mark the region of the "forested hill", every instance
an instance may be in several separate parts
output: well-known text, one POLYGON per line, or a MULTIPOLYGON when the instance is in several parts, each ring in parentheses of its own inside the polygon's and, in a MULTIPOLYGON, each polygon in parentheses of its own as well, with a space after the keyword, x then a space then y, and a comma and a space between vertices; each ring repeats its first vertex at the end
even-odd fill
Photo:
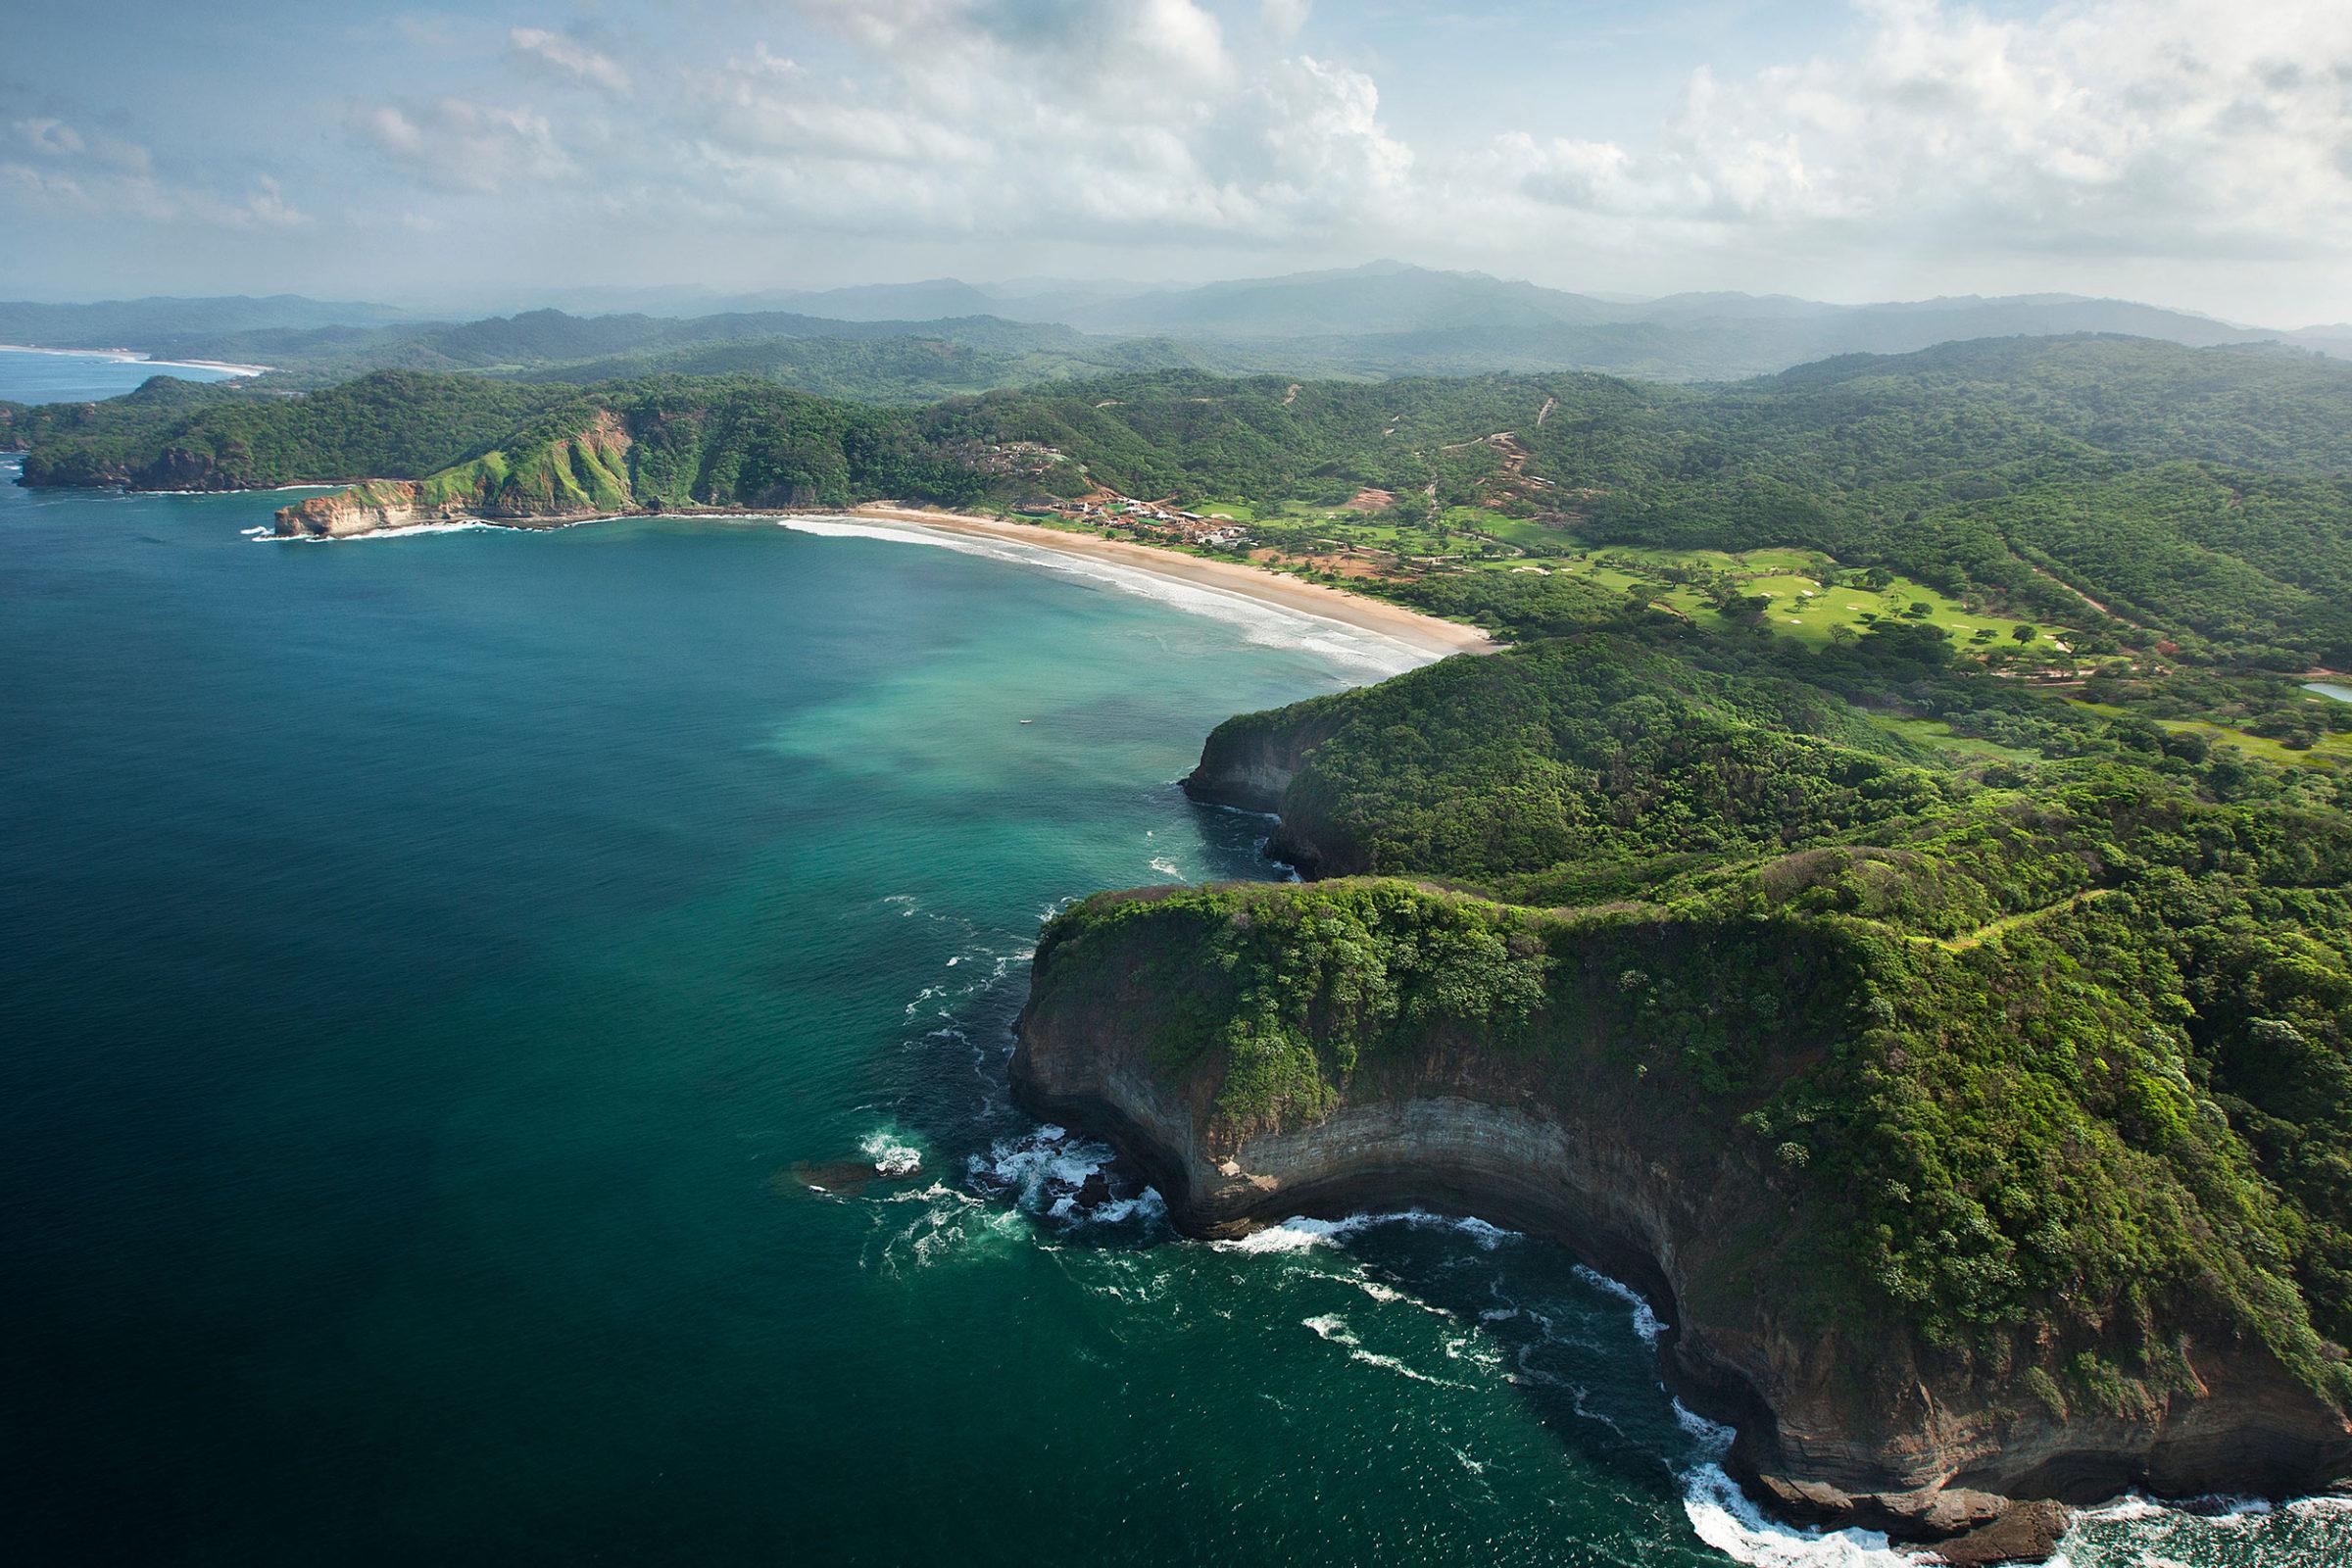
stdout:
POLYGON ((809 396, 758 377, 651 377, 579 387, 402 370, 297 396, 163 379, 102 405, 0 408, 0 435, 25 447, 25 483, 221 489, 324 480, 384 480, 313 504, 530 518, 897 499, 1032 511, 1053 498, 1133 498, 1244 518, 1243 549, 1300 536, 1336 568, 1361 565, 1381 538, 1396 572, 1350 582, 1500 629, 1520 646, 1221 729, 1202 771, 1281 779, 1283 830, 1301 864, 1394 881, 1230 899, 1192 892, 1071 916, 1056 944, 1131 922, 1141 951, 1214 956, 1168 987, 1165 1011, 1226 1066, 1216 1102, 1238 1125, 1306 1122, 1443 1034, 1509 1069, 1572 1048, 1642 1083, 1692 1147, 1733 1151, 1764 1206, 1716 1287, 1783 1308, 1809 1344, 1916 1345, 1940 1401, 2017 1426, 2151 1422, 2201 1399, 2217 1345, 2270 1368, 2274 1402, 2337 1422, 2352 1399, 2352 802, 2334 706, 2300 690, 2301 671, 2352 665, 2352 368, 2288 352, 2085 337, 1960 343, 1899 357, 1843 359, 1728 387, 1678 388, 1585 374, 1368 383, 1144 372, 895 408, 809 396), (1494 549, 1437 557, 1400 545, 1461 513, 1494 549))
POLYGON ((313 389, 380 369, 448 371, 580 384, 650 374, 753 374, 820 394, 859 400, 913 402, 1051 378, 1196 365, 1200 357, 1162 339, 1093 337, 1065 326, 1009 321, 986 316, 923 320, 842 321, 784 312, 747 312, 677 318, 631 314, 577 316, 552 309, 460 322, 331 322, 147 334, 139 343, 164 357, 267 365, 269 390, 313 389))
POLYGON ((835 505, 880 497, 970 506, 1103 492, 1187 505, 1222 498, 1335 504, 1362 491, 1390 496, 1398 512, 1465 504, 1535 525, 1519 534, 1540 555, 1608 546, 1739 551, 1781 546, 1820 551, 1847 567, 1885 566, 1952 595, 1996 595, 2022 615, 2162 634, 2180 648, 2287 668, 2352 664, 2352 365, 2274 348, 2190 349, 2131 337, 1977 340, 1896 357, 1849 357, 1722 388, 1679 388, 1588 374, 1359 383, 1220 378, 1185 370, 1126 374, 889 410, 803 395, 759 378, 651 377, 580 387, 393 371, 296 397, 157 379, 131 396, 97 405, 0 410, 0 437, 27 447, 25 482, 206 489, 446 474, 442 490, 507 515, 699 506, 835 505), (628 441, 612 485, 583 488, 558 445, 607 416, 628 441))
POLYGON ((706 315, 664 315, 677 297, 611 295, 609 304, 658 307, 577 315, 544 308, 469 320, 429 319, 384 307, 291 298, 160 299, 64 306, 0 301, 0 342, 140 349, 162 360, 209 359, 269 366, 270 389, 313 389, 379 369, 432 369, 585 383, 643 374, 756 374, 821 395, 903 403, 1115 370, 1192 368, 1231 374, 1279 373, 1289 378, 1507 374, 1591 370, 1679 382, 1730 380, 1847 353, 1899 354, 1953 340, 2093 332, 2127 333, 2178 344, 2290 343, 2342 356, 2352 344, 2338 328, 2275 331, 2128 302, 2058 295, 1946 299, 1852 306, 1723 292, 1626 302, 1392 262, 1340 270, 1167 289, 1052 283, 988 289, 951 280, 705 300, 706 315))

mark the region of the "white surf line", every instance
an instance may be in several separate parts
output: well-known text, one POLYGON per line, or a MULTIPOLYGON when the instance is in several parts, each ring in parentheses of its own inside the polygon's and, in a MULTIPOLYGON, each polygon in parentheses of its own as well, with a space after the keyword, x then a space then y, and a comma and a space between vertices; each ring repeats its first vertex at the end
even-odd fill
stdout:
POLYGON ((915 521, 778 515, 772 520, 788 530, 819 537, 860 538, 923 545, 974 556, 1046 568, 1096 581, 1189 612, 1239 625, 1250 640, 1277 646, 1295 646, 1387 674, 1399 673, 1445 657, 1439 651, 1349 622, 1229 588, 1156 572, 1145 565, 1109 561, 1022 541, 939 529, 915 521))
POLYGON ((91 360, 107 363, 140 364, 165 368, 198 368, 222 370, 230 373, 230 378, 240 378, 267 373, 275 368, 207 360, 158 360, 141 351, 117 348, 98 349, 63 348, 0 343, 0 352, 14 352, 91 360))

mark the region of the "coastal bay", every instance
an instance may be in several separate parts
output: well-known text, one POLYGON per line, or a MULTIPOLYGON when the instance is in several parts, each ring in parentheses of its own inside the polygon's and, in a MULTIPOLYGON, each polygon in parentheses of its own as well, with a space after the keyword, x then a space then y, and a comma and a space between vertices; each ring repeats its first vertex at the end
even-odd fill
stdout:
POLYGON ((30 403, 94 401, 129 393, 155 374, 198 382, 231 380, 264 373, 269 367, 212 362, 159 361, 132 350, 77 350, 0 344, 0 384, 7 385, 10 400, 30 403))
MULTIPOLYGON (((1011 1108, 1004 1082, 1039 918, 1094 887, 1268 878, 1261 819, 1189 804, 1173 784, 1226 713, 1375 679, 1397 649, 1246 606, 1216 614, 1028 560, 702 519, 633 519, 547 533, 486 528, 292 548, 245 538, 282 496, 112 496, 5 487, 0 517, 24 588, 5 655, 43 677, 0 706, 10 751, 9 1006, 11 1105, 7 1172, 26 1280, 7 1310, 50 1422, 19 1532, 128 1554, 186 1530, 250 1563, 296 1540, 353 1561, 408 1561, 492 1541, 522 1562, 596 1548, 677 1562, 792 1544, 857 1562, 951 1551, 983 1563, 1081 1548, 1113 1563, 1259 1548, 1331 1564, 1455 1549, 1525 1561, 1896 1563, 1865 1536, 1807 1537, 1759 1518, 1718 1468, 1726 1434, 1680 1411, 1659 1384, 1647 1311, 1556 1248, 1430 1215, 1286 1224, 1222 1244, 1178 1240, 1134 1171, 1011 1108), (1209 1515, 1185 1501, 1205 1472, 1238 1505, 1209 1515), (152 873, 106 852, 131 824, 152 873), (98 967, 96 931, 138 971, 98 967)), ((2285 1563, 2346 1528, 2318 1505, 2207 1517, 2131 1507, 2085 1517, 2065 1545, 2076 1565, 2285 1563)))

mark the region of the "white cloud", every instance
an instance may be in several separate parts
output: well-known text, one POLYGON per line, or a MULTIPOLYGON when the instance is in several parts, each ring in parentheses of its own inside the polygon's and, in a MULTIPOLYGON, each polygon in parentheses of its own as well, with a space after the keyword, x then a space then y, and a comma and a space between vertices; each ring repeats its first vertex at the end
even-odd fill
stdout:
POLYGON ((144 172, 152 167, 151 155, 145 147, 100 133, 86 133, 56 118, 32 117, 11 122, 10 132, 20 145, 48 158, 72 159, 85 155, 116 169, 144 172))
POLYGON ((311 220, 287 202, 277 181, 268 174, 256 175, 243 196, 226 196, 199 184, 171 181, 156 176, 147 148, 101 134, 86 133, 55 118, 35 118, 13 121, 9 128, 17 143, 41 158, 38 166, 16 160, 0 162, 0 179, 19 198, 57 210, 138 220, 159 224, 196 224, 231 228, 293 227, 311 220))
POLYGON ((629 75, 614 59, 577 40, 543 29, 515 27, 509 30, 509 47, 516 59, 561 79, 597 88, 615 95, 626 95, 631 87, 629 75))
POLYGON ((2352 8, 2331 0, 2107 0, 2060 6, 2035 19, 1999 19, 1936 0, 1870 0, 1859 55, 1820 58, 1732 80, 1694 73, 1679 112, 1646 147, 1505 133, 1477 162, 1504 193, 1573 212, 1849 239, 2082 254, 2265 254, 2352 242, 2352 8))
POLYGON ((1203 237, 1262 246, 1338 221, 1353 227, 1403 188, 1412 154, 1381 126, 1377 86, 1364 74, 1303 57, 1252 59, 1229 47, 1216 16, 1190 0, 1145 0, 1126 6, 1070 5, 1054 0, 802 0, 798 9, 851 46, 854 63, 845 74, 821 75, 759 47, 699 83, 686 117, 694 153, 684 172, 710 175, 712 196, 739 220, 829 223, 868 232, 947 231, 979 236, 1056 230, 1086 238, 1165 244, 1203 237))
POLYGON ((239 226, 273 228, 292 228, 308 224, 312 220, 286 202, 277 179, 266 175, 257 177, 252 191, 240 202, 225 210, 220 220, 239 226))
POLYGON ((1260 11, 1261 24, 1270 35, 1279 39, 1288 39, 1297 35, 1303 27, 1310 12, 1311 0, 1261 0, 1260 11))
POLYGON ((1302 56, 1278 63, 1257 89, 1263 114, 1255 135, 1264 154, 1265 197, 1286 210, 1333 220, 1345 218, 1386 220, 1410 201, 1412 150, 1384 130, 1378 119, 1379 91, 1371 76, 1302 56))
POLYGON ((36 152, 54 156, 72 156, 81 152, 84 145, 80 136, 72 126, 52 118, 25 118, 11 122, 11 130, 19 142, 36 152))
POLYGON ((446 191, 496 195, 518 181, 564 179, 576 170, 546 116, 533 111, 445 96, 423 105, 380 105, 358 112, 354 123, 363 138, 417 179, 446 191))
MULTIPOLYGON (((1852 295, 2000 286, 2139 293, 2268 319, 2275 300, 2336 317, 2352 308, 2339 259, 2352 244, 2352 3, 2315 0, 1858 0, 1814 58, 1756 54, 1788 33, 1758 26, 1668 43, 1551 38, 1549 57, 1500 55, 1464 24, 1392 7, 1378 28, 1358 28, 1360 10, 1300 0, 781 0, 710 10, 705 27, 662 27, 644 0, 599 0, 597 22, 635 40, 625 51, 596 32, 432 12, 377 21, 366 32, 395 56, 380 79, 426 81, 445 94, 343 106, 324 73, 316 103, 288 88, 288 119, 347 117, 348 145, 309 150, 303 190, 346 187, 351 221, 466 223, 466 197, 495 196, 516 241, 570 258, 625 216, 633 263, 645 271, 1108 270, 1131 275, 1272 270, 1394 255, 1598 288, 1752 286, 1852 295), (1651 74, 1580 91, 1615 60, 1651 74), (1467 58, 1494 93, 1460 88, 1467 58), (745 242, 713 252, 699 237, 716 231, 745 242), (1030 260, 1040 239, 1068 254, 1030 260)), ((35 107, 27 95, 0 114, 0 185, 11 203, 261 231, 301 222, 300 201, 252 177, 277 156, 228 121, 142 133, 161 153, 97 131, 140 122, 139 104, 35 107)))

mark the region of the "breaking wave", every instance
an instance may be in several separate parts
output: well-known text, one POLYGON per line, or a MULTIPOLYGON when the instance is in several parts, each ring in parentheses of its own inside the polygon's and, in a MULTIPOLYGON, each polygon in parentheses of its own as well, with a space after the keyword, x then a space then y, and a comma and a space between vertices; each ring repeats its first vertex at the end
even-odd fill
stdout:
POLYGON ((1442 1215, 1418 1209, 1348 1216, 1335 1221, 1297 1216, 1241 1237, 1215 1241, 1207 1244, 1217 1250, 1242 1253, 1275 1253, 1303 1251, 1314 1248, 1330 1246, 1377 1226, 1396 1224, 1458 1232, 1489 1251, 1519 1233, 1506 1231, 1477 1218, 1442 1215))
POLYGON ((877 1173, 888 1178, 902 1178, 913 1175, 921 1168, 920 1150, 887 1132, 875 1132, 860 1142, 860 1152, 871 1161, 877 1173))
POLYGON ((1393 637, 1212 586, 1182 581, 1149 570, 1018 542, 953 533, 912 522, 870 521, 795 515, 776 518, 781 527, 817 537, 858 538, 924 545, 994 560, 1048 569, 1089 580, 1237 627, 1249 643, 1298 649, 1377 676, 1393 675, 1434 661, 1439 656, 1393 637))

